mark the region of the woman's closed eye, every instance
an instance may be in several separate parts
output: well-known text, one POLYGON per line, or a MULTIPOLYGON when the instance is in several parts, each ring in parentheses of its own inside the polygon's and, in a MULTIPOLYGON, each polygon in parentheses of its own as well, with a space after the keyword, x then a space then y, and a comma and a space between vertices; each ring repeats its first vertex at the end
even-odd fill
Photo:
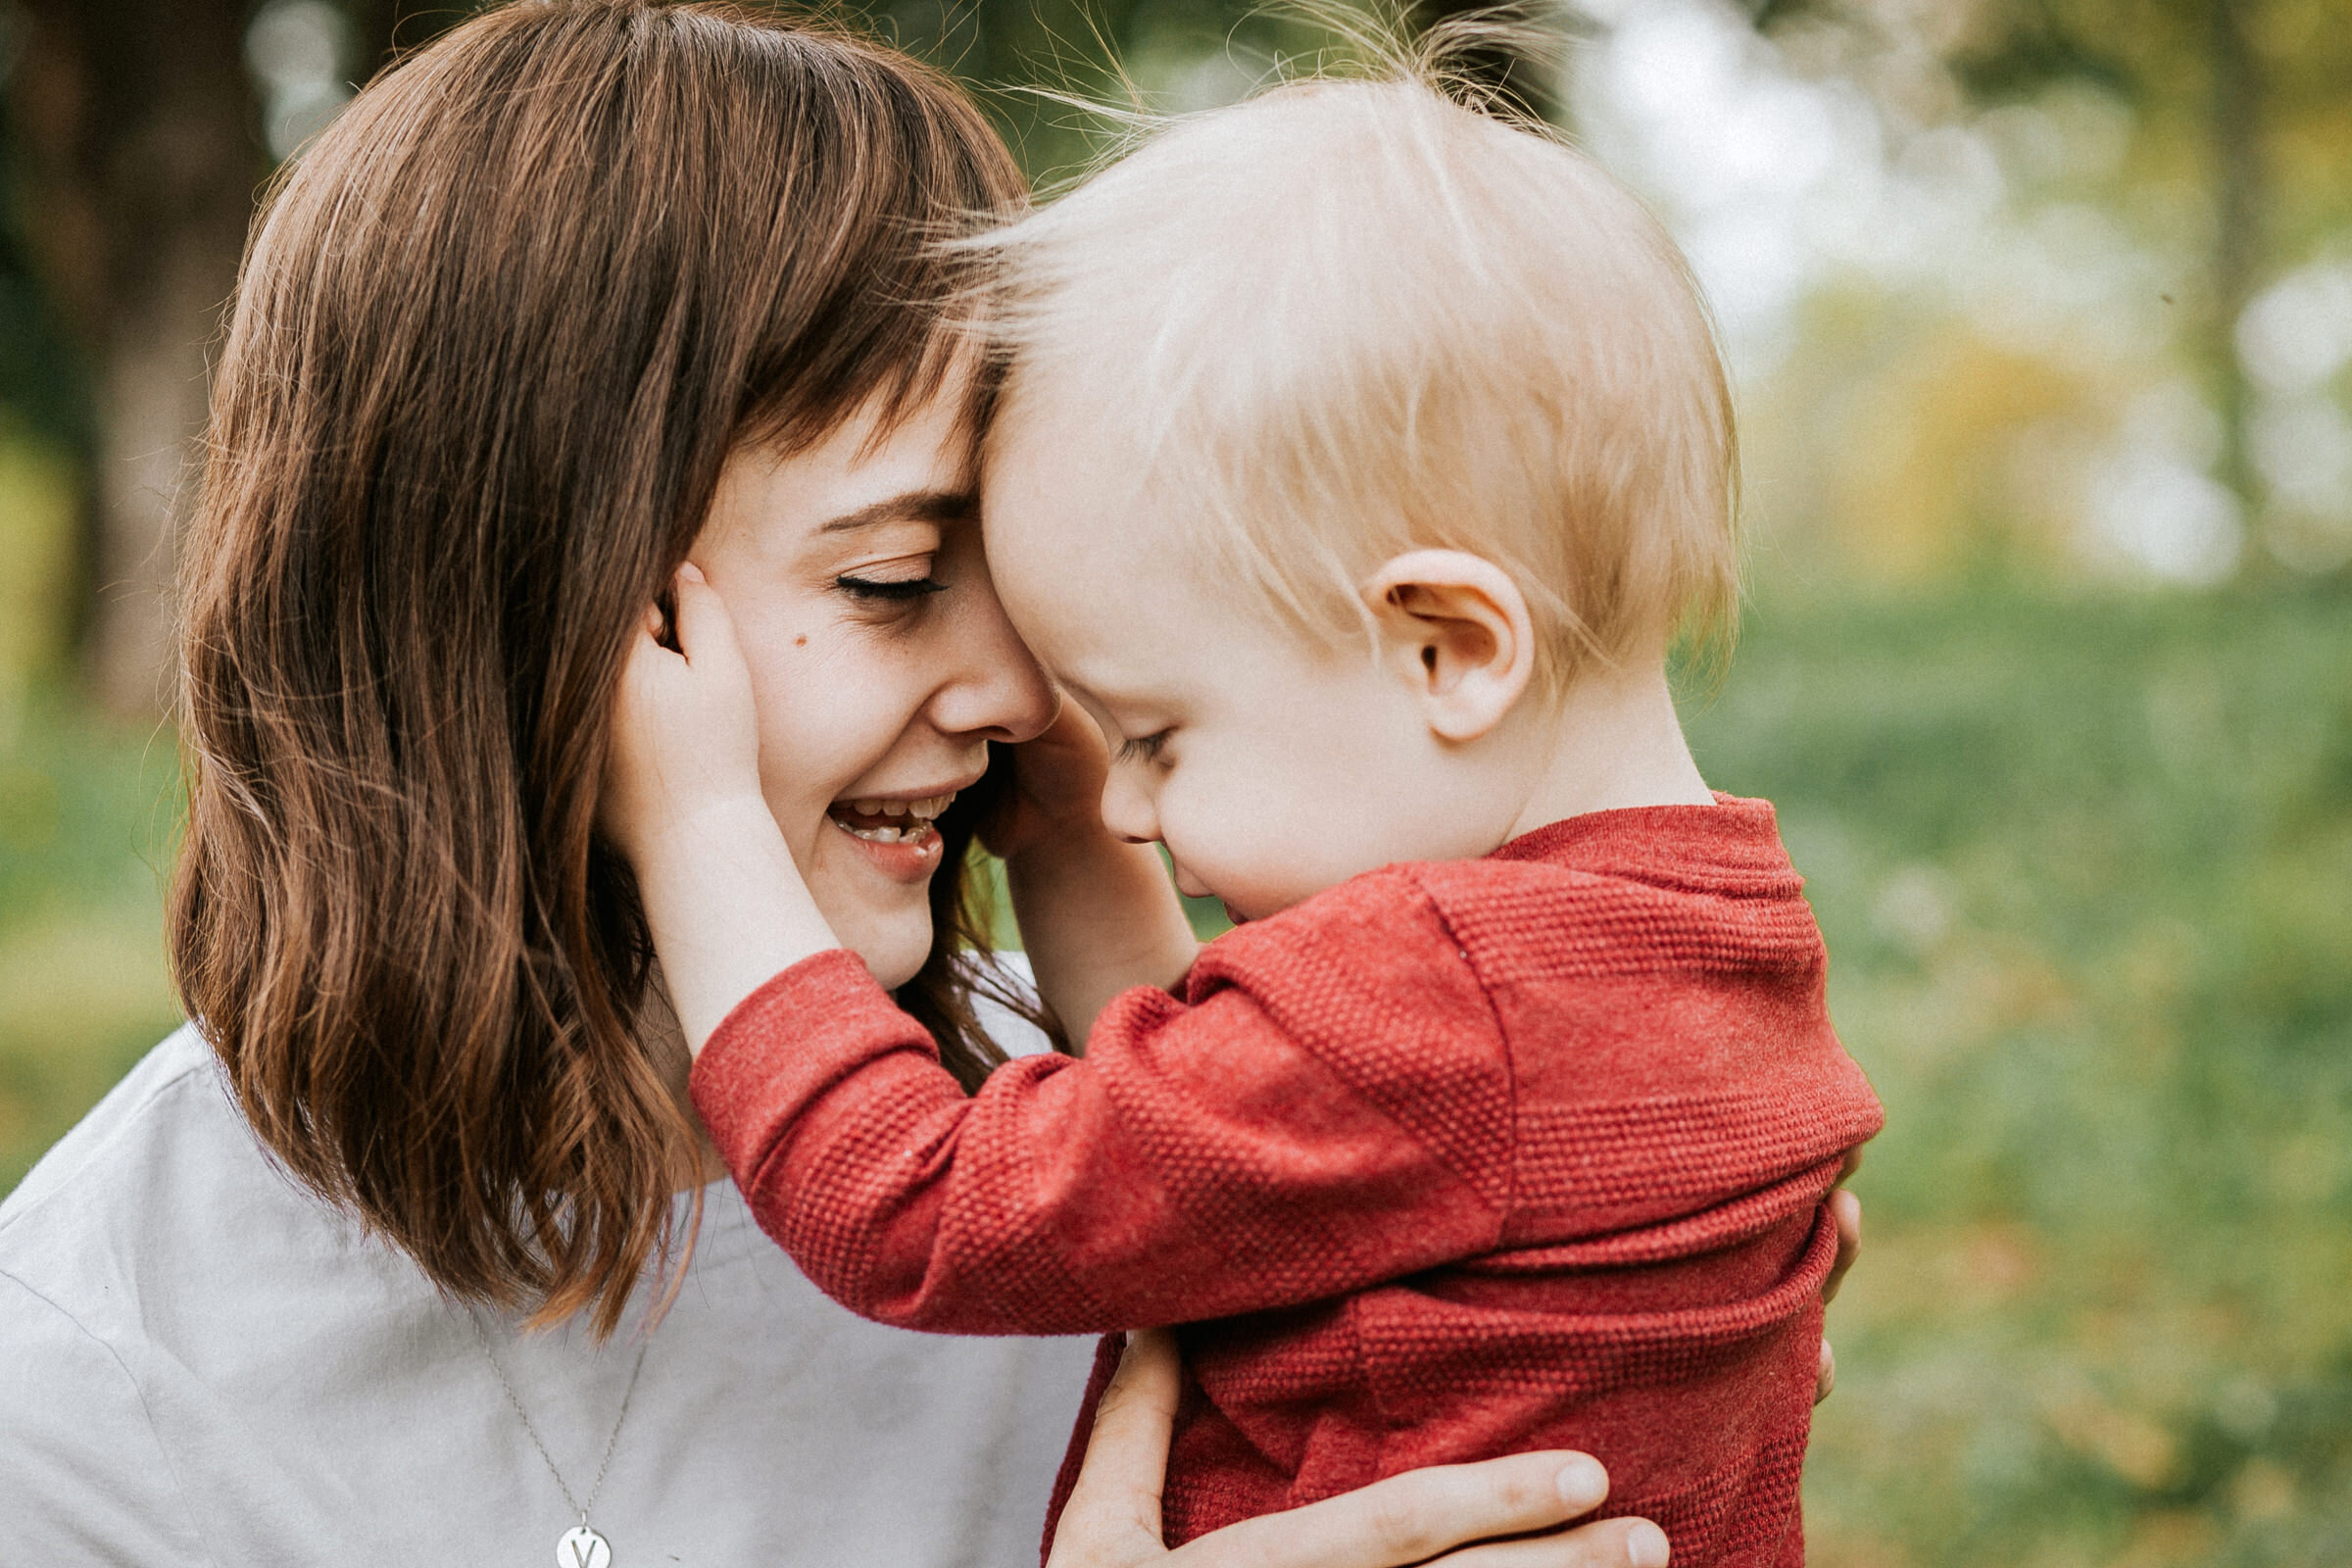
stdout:
POLYGON ((857 601, 871 604, 908 604, 944 591, 950 585, 935 578, 926 564, 920 575, 887 574, 842 574, 834 577, 834 586, 857 601))

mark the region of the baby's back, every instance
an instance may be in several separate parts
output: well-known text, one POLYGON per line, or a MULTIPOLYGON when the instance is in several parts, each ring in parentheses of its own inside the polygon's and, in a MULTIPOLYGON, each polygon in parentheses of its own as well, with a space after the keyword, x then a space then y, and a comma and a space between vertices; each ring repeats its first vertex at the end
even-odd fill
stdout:
MULTIPOLYGON (((1541 1447, 1584 1448, 1612 1473, 1611 1512, 1650 1517, 1669 1532, 1677 1565, 1801 1563, 1797 1491, 1815 1382, 1823 1288, 1837 1243, 1824 1203, 1846 1151, 1878 1131, 1879 1102, 1830 1028, 1820 936, 1762 803, 1725 801, 1721 808, 1604 813, 1540 830, 1486 860, 1411 867, 1492 1007, 1503 1058, 1493 1086, 1391 1111, 1507 1216, 1495 1250, 1331 1300, 1194 1325, 1182 1332, 1189 1377, 1165 1497, 1171 1542, 1417 1467, 1541 1447)), ((1318 1054, 1345 1057, 1351 1044, 1335 1032, 1318 1054)))

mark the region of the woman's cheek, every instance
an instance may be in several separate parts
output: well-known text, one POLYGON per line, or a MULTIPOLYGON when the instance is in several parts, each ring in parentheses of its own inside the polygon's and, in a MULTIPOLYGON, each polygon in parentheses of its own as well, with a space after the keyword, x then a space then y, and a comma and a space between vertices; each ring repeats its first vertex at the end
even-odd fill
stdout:
POLYGON ((760 792, 795 857, 805 859, 812 850, 832 797, 826 779, 816 776, 808 764, 820 745, 798 706, 769 687, 756 684, 755 696, 760 733, 760 792))
POLYGON ((772 660, 764 669, 755 667, 755 702, 758 714, 762 793, 795 856, 807 856, 824 841, 831 807, 888 747, 889 734, 876 734, 872 705, 859 703, 839 681, 839 662, 806 658, 772 660))

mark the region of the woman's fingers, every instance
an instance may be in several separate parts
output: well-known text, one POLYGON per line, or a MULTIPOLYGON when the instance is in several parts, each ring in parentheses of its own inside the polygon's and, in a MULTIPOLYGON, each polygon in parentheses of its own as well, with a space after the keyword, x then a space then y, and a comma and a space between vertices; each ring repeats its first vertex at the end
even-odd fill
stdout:
MULTIPOLYGON (((1862 1215, 1860 1199, 1841 1185, 1832 1190, 1826 1200, 1837 1234, 1837 1253, 1820 1295, 1825 1305, 1834 1299, 1860 1251, 1862 1215)), ((1826 1339, 1820 1344, 1815 1403, 1825 1401, 1836 1388, 1836 1362, 1832 1345, 1826 1339)), ((1858 1147, 1847 1153, 1838 1179, 1842 1184, 1861 1164, 1862 1150, 1858 1147)))
MULTIPOLYGON (((1191 1568, 1393 1568, 1426 1561, 1459 1544, 1551 1528, 1589 1512, 1606 1497, 1607 1478, 1599 1463, 1581 1453, 1548 1451, 1512 1455, 1485 1462, 1414 1470, 1314 1504, 1243 1522, 1189 1544, 1172 1555, 1191 1568)), ((1626 1532, 1612 1529, 1589 1543, 1554 1543, 1554 1555, 1527 1560, 1575 1567, 1634 1568, 1616 1539, 1626 1532), (1588 1546, 1600 1554, 1575 1555, 1588 1546)))
POLYGON ((1047 1568, 1122 1568, 1162 1558, 1161 1496, 1180 1382, 1180 1358, 1173 1337, 1161 1329, 1131 1333, 1118 1366, 1098 1406, 1081 1472, 1058 1522, 1047 1568))
POLYGON ((1567 1451, 1530 1452, 1479 1463, 1416 1470, 1309 1506, 1241 1522, 1167 1552, 1160 1537, 1164 1472, 1180 1384, 1179 1356, 1173 1338, 1162 1330, 1134 1333, 1099 1406, 1080 1475, 1058 1523, 1048 1568, 1137 1568, 1160 1562, 1172 1568, 1395 1568, 1436 1560, 1453 1568, 1667 1568, 1667 1539, 1647 1520, 1611 1520, 1531 1540, 1494 1540, 1553 1529, 1590 1512, 1606 1499, 1607 1474, 1591 1456, 1567 1451), (1440 1556, 1464 1542, 1485 1543, 1440 1556))
POLYGON ((1668 1568, 1670 1547, 1664 1533, 1646 1519, 1603 1520, 1560 1535, 1477 1545, 1435 1559, 1430 1568, 1668 1568))
MULTIPOLYGON (((1820 1295, 1825 1305, 1835 1298, 1861 1249, 1862 1210, 1859 1198, 1841 1186, 1833 1189, 1826 1200, 1837 1234, 1837 1253, 1820 1295)), ((1819 1348, 1815 1404, 1827 1399, 1834 1390, 1836 1379, 1835 1353, 1826 1338, 1819 1348)), ((1838 1179, 1842 1184, 1861 1164, 1862 1150, 1858 1147, 1847 1153, 1838 1179)))

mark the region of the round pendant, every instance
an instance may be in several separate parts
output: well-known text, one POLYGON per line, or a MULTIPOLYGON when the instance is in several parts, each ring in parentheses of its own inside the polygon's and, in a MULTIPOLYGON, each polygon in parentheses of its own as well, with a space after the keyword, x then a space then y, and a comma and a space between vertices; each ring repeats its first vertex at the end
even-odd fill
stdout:
POLYGON ((583 1523, 565 1533, 558 1542, 558 1568, 610 1568, 612 1553, 609 1544, 604 1538, 583 1523))

